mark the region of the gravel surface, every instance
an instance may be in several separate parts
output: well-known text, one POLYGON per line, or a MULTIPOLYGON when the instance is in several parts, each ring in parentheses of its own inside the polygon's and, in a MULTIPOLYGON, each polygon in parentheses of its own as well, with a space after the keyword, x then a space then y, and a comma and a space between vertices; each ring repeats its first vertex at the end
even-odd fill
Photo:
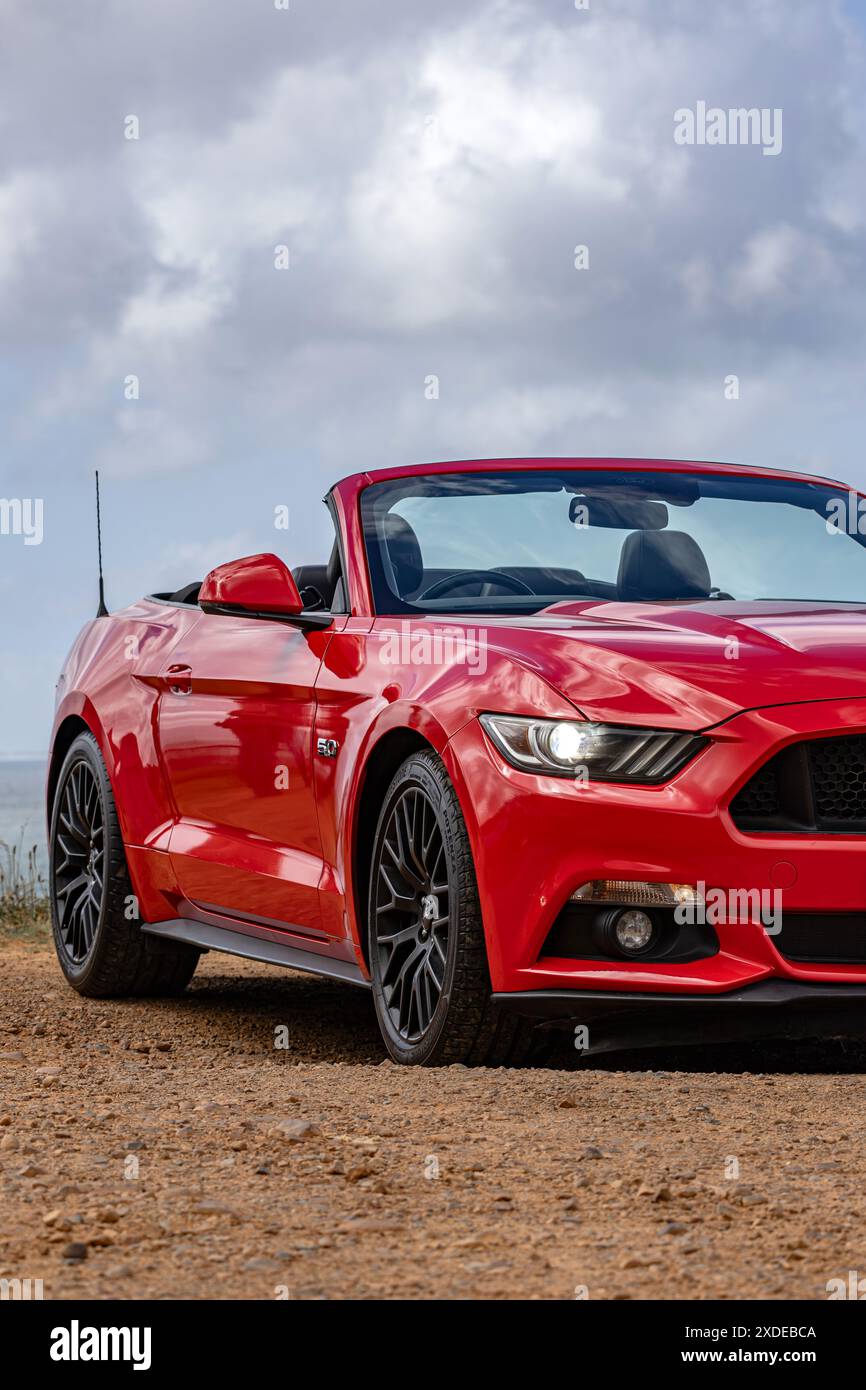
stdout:
POLYGON ((81 1000, 63 981, 48 945, 6 943, 0 953, 0 1277, 42 1279, 45 1298, 684 1298, 825 1299, 827 1280, 866 1270, 866 1186, 863 1182, 863 1053, 837 1043, 682 1050, 579 1062, 565 1052, 545 1069, 407 1069, 383 1060, 369 1001, 361 991, 212 954, 204 957, 187 996, 170 1002, 81 1000))

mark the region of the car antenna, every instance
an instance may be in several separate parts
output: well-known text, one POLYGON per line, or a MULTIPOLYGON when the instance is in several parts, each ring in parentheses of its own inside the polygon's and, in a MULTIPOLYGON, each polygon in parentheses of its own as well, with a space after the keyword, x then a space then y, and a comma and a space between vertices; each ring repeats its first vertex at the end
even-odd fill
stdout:
POLYGON ((108 610, 105 603, 104 588, 102 554, 101 527, 99 472, 95 469, 96 499, 97 535, 98 551, 98 568, 99 602, 96 617, 108 616, 108 610))

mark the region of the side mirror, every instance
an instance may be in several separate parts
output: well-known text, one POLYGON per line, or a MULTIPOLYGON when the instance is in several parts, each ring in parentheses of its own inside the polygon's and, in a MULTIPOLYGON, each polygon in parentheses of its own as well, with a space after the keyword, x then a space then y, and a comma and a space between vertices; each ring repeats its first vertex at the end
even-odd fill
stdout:
POLYGON ((210 572, 201 585, 198 602, 203 611, 210 613, 282 621, 303 627, 329 627, 332 621, 330 614, 319 612, 304 612, 301 598, 293 576, 283 561, 275 555, 266 553, 247 557, 223 564, 210 572))

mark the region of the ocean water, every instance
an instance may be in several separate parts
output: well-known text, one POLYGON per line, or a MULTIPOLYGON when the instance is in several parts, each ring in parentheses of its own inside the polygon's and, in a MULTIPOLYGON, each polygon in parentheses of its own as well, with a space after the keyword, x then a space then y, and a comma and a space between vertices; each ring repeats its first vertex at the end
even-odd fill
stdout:
MULTIPOLYGON (((44 791, 46 764, 44 760, 0 760, 0 842, 22 847, 25 859, 31 847, 36 846, 39 866, 44 876, 47 870, 47 849, 44 819, 44 791)), ((0 854, 5 860, 5 853, 0 846, 0 854)))

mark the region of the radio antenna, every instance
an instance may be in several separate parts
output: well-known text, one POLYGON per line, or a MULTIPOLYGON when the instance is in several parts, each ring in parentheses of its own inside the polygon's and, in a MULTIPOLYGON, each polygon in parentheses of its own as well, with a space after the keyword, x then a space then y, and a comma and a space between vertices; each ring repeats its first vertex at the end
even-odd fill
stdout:
POLYGON ((97 617, 108 616, 108 610, 105 603, 104 590, 101 531, 99 472, 95 470, 96 496, 97 533, 98 551, 98 568, 99 602, 97 612, 97 617))

